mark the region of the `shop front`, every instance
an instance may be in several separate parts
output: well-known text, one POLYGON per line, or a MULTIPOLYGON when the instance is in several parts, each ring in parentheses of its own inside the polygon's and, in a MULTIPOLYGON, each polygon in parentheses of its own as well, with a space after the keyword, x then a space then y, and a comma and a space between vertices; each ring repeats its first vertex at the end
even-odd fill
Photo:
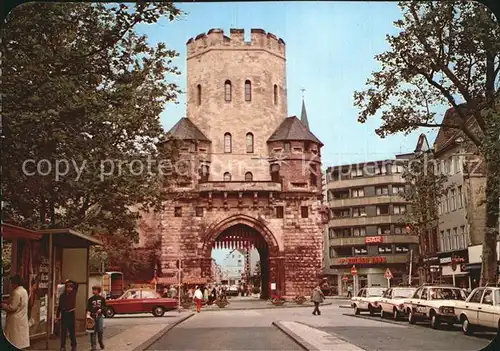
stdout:
MULTIPOLYGON (((480 281, 481 271, 482 259, 481 261, 482 255, 482 245, 476 245, 468 247, 468 255, 469 261, 465 268, 469 274, 471 278, 471 288, 479 287, 480 281)), ((498 269, 500 270, 500 240, 497 243, 497 261, 499 265, 498 269)))
POLYGON ((469 261, 468 249, 444 253, 438 254, 439 258, 440 273, 438 276, 437 282, 443 284, 450 284, 457 287, 464 288, 472 288, 473 284, 472 280, 466 268, 469 261))

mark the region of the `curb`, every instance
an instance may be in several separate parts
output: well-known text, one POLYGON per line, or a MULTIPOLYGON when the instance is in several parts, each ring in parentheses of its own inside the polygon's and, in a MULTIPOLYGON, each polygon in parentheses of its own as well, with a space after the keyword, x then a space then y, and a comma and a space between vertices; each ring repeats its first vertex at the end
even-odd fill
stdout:
POLYGON ((297 334, 285 326, 279 321, 274 321, 276 322, 272 322, 272 324, 293 340, 301 347, 305 350, 308 351, 320 351, 297 334))
POLYGON ((373 316, 354 315, 352 314, 343 313, 342 315, 345 316, 349 316, 349 317, 365 319, 390 324, 400 325, 404 325, 403 321, 397 321, 381 318, 379 315, 375 316, 380 318, 373 318, 373 316))
POLYGON ((191 313, 168 325, 150 338, 132 350, 135 351, 144 351, 156 342, 167 333, 176 326, 195 315, 195 313, 191 312, 191 313))
MULTIPOLYGON (((270 305, 264 306, 255 307, 243 308, 212 308, 208 309, 202 307, 202 312, 207 311, 231 311, 252 310, 271 309, 304 308, 308 307, 313 309, 314 305, 304 305, 292 304, 280 306, 273 306, 271 303, 270 305)), ((320 306, 325 306, 332 305, 332 303, 331 302, 328 302, 320 304, 320 306)))

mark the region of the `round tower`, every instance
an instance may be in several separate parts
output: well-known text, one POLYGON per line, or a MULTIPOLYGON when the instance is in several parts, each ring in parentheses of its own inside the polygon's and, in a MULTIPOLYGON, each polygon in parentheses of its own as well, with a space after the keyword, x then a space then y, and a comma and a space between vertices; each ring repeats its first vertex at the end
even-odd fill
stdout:
POLYGON ((244 42, 244 29, 230 29, 230 36, 226 36, 222 29, 211 29, 207 34, 203 33, 187 41, 187 116, 203 133, 211 142, 211 158, 210 181, 245 181, 253 180, 261 181, 270 180, 270 175, 265 161, 268 154, 266 141, 287 116, 285 44, 283 40, 261 29, 251 29, 251 42, 244 42))

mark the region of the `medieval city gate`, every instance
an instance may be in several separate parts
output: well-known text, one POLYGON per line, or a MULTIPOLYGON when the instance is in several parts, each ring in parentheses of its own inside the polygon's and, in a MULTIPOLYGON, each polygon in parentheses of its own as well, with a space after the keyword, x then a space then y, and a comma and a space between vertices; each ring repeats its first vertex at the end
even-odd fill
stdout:
MULTIPOLYGON (((202 250, 204 262, 211 262, 211 253, 213 249, 257 249, 260 257, 260 263, 262 287, 261 298, 266 299, 274 294, 281 295, 285 295, 284 286, 284 274, 283 259, 279 254, 279 249, 277 241, 269 230, 264 225, 253 219, 238 216, 234 218, 229 218, 216 226, 208 233, 202 250)), ((202 268, 202 276, 207 277, 211 276, 211 264, 204 264, 202 268)))

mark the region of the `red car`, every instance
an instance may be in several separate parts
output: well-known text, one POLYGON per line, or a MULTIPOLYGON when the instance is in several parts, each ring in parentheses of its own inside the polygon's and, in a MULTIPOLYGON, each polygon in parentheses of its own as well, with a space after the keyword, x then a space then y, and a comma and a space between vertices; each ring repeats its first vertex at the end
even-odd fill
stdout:
POLYGON ((104 312, 105 317, 110 318, 117 314, 152 313, 154 316, 159 317, 163 316, 166 311, 176 310, 178 307, 178 300, 171 298, 163 298, 156 292, 152 289, 144 288, 139 288, 135 289, 129 289, 120 297, 116 299, 111 299, 106 301, 106 308, 104 312))

